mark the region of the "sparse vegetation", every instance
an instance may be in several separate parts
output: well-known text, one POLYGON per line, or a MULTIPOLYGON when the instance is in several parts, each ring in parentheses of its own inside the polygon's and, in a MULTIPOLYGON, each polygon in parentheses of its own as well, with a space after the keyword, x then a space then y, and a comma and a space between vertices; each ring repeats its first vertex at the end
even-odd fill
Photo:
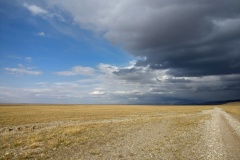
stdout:
POLYGON ((236 103, 229 103, 221 106, 221 108, 227 112, 228 113, 232 114, 240 120, 240 103, 238 102, 234 102, 236 103))
MULTIPOLYGON (((190 148, 195 148, 201 137, 198 127, 206 120, 209 119, 209 115, 199 113, 204 110, 209 110, 214 108, 214 106, 153 106, 99 105, 72 105, 66 106, 42 105, 20 105, 18 106, 0 106, 0 159, 32 159, 30 158, 45 159, 51 158, 58 159, 67 159, 70 154, 74 160, 80 158, 87 159, 93 157, 103 158, 110 154, 116 159, 124 159, 139 156, 143 153, 153 153, 161 155, 172 152, 170 159, 174 157, 178 159, 184 159, 191 154, 196 156, 196 153, 190 148), (124 149, 126 144, 129 148, 128 143, 136 148, 129 150, 124 149), (142 142, 141 138, 147 140, 142 142), (134 142, 127 142, 132 140, 134 142)), ((226 106, 226 110, 232 113, 237 114, 239 110, 234 107, 233 108, 226 106)))

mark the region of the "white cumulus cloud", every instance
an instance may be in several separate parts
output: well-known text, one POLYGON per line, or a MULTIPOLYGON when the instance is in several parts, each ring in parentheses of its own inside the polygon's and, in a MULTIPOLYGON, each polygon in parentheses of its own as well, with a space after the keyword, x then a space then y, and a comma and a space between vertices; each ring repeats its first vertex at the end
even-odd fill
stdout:
POLYGON ((26 3, 24 3, 23 6, 29 10, 33 15, 45 15, 49 13, 48 11, 36 5, 30 5, 26 3))
POLYGON ((69 70, 65 71, 56 72, 54 73, 60 76, 73 76, 82 75, 89 76, 94 74, 94 69, 89 67, 88 67, 77 66, 73 67, 69 70))
POLYGON ((105 94, 105 92, 99 91, 94 91, 89 94, 96 95, 101 95, 105 94))
MULTIPOLYGON (((49 19, 49 20, 54 18, 55 19, 59 20, 57 21, 65 22, 65 19, 60 15, 54 12, 56 11, 52 10, 48 11, 49 10, 44 9, 41 7, 34 4, 32 4, 24 3, 23 6, 24 7, 33 15, 36 16, 40 16, 40 17, 45 19, 49 19)), ((41 34, 38 36, 45 36, 45 33, 43 32, 41 32, 37 34, 41 34)))

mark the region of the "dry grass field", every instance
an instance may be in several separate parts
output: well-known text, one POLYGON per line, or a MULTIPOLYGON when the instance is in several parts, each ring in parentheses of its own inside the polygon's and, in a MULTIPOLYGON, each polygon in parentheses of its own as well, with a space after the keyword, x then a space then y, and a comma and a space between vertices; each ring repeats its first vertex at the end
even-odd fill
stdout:
POLYGON ((239 159, 240 137, 239 121, 240 117, 240 103, 233 103, 219 106, 155 106, 133 105, 0 105, 0 159, 229 159, 239 159), (229 138, 231 141, 228 147, 222 146, 229 138), (232 133, 225 136, 226 130, 232 133), (208 147, 215 144, 215 148, 208 147), (226 127, 230 129, 221 129, 226 127), (216 130, 213 128, 217 126, 216 130))

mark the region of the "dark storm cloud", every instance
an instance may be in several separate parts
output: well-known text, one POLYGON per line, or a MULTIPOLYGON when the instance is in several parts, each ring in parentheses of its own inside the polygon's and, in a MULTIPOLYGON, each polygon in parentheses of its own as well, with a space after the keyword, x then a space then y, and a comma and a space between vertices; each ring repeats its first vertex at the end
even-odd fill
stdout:
POLYGON ((181 1, 174 1, 144 2, 136 5, 133 9, 140 9, 135 11, 129 12, 129 18, 125 18, 125 20, 117 20, 114 27, 104 35, 111 42, 122 45, 132 54, 138 56, 146 57, 146 60, 137 62, 137 66, 145 66, 150 65, 151 68, 156 69, 170 69, 168 73, 177 76, 199 76, 210 75, 233 74, 240 73, 240 1, 236 0, 226 1, 204 1, 200 0, 194 1, 183 0, 181 1))

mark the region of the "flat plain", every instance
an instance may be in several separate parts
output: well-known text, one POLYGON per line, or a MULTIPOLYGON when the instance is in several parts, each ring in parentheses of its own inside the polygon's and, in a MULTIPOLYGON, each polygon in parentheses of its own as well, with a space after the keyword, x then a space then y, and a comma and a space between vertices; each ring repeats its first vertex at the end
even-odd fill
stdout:
POLYGON ((230 103, 223 105, 195 106, 157 106, 135 105, 33 105, 29 104, 25 105, 7 105, 2 104, 0 107, 0 159, 101 159, 156 159, 160 160, 191 159, 223 160, 227 159, 240 160, 240 103, 230 103))

